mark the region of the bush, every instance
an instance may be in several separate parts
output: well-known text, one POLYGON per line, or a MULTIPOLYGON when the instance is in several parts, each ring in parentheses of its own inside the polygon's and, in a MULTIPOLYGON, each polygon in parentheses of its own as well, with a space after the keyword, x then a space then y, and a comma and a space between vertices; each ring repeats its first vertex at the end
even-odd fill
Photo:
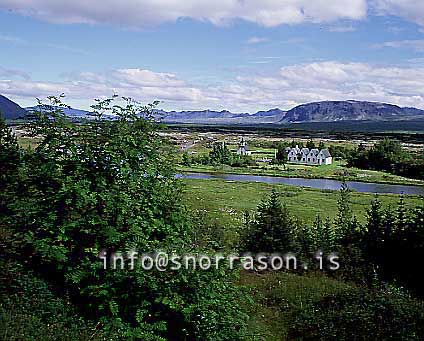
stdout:
MULTIPOLYGON (((0 261, 0 339, 5 340, 56 340, 60 339, 71 340, 97 340, 118 338, 118 333, 108 326, 110 331, 106 331, 102 325, 87 321, 80 317, 67 296, 58 297, 45 280, 36 277, 36 275, 18 263, 0 261)), ((57 287, 55 291, 61 291, 57 287)))
POLYGON ((7 188, 12 192, 6 204, 9 213, 1 220, 11 232, 11 241, 7 244, 8 257, 26 263, 35 272, 55 286, 64 288, 82 316, 97 323, 118 328, 121 338, 156 339, 179 339, 199 337, 206 339, 238 339, 243 332, 247 316, 237 306, 237 288, 232 286, 233 273, 215 270, 207 271, 146 271, 137 267, 132 270, 126 265, 124 270, 103 269, 103 263, 99 258, 99 252, 105 252, 108 257, 117 251, 124 253, 134 250, 140 253, 177 250, 179 254, 200 251, 192 241, 192 226, 181 200, 180 183, 176 179, 169 145, 157 132, 158 126, 151 120, 153 105, 141 106, 127 98, 125 106, 115 105, 112 99, 98 102, 94 107, 94 118, 80 125, 69 122, 62 110, 64 106, 58 98, 52 97, 49 105, 40 104, 30 129, 33 136, 42 136, 42 140, 36 149, 25 153, 19 166, 19 179, 7 188), (116 120, 104 119, 105 113, 114 113, 116 120))
POLYGON ((402 295, 380 292, 371 292, 360 289, 354 289, 341 293, 329 295, 317 303, 295 313, 296 318, 289 332, 290 338, 315 339, 377 339, 381 340, 388 339, 418 340, 424 338, 424 304, 402 295))

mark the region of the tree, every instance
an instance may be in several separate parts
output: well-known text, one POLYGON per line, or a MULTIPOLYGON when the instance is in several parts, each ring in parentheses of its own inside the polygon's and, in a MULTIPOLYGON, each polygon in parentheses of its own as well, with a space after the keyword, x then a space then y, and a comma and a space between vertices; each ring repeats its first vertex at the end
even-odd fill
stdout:
POLYGON ((10 189, 17 185, 18 179, 18 169, 21 156, 19 146, 16 137, 11 130, 6 124, 0 112, 0 213, 1 218, 1 213, 6 214, 9 209, 8 204, 10 201, 10 196, 13 196, 13 191, 11 194, 10 189))
POLYGON ((405 203, 403 195, 404 194, 400 195, 397 207, 396 214, 396 226, 397 230, 402 231, 406 230, 408 225, 408 214, 405 203))
POLYGON ((343 181, 339 194, 338 204, 338 208, 337 215, 335 221, 335 225, 338 231, 339 237, 344 238, 352 233, 352 226, 353 214, 350 205, 350 191, 346 183, 343 181))
POLYGON ((286 164, 288 160, 286 149, 286 146, 283 144, 279 144, 277 148, 276 158, 277 164, 282 164, 285 170, 286 167, 286 164))
POLYGON ((269 196, 263 200, 258 206, 256 215, 253 220, 249 221, 248 226, 246 226, 246 232, 242 240, 242 247, 243 251, 254 252, 265 252, 269 253, 276 252, 290 252, 293 245, 294 229, 294 223, 286 206, 281 203, 279 194, 274 189, 269 196))
POLYGON ((225 164, 230 165, 232 161, 232 154, 230 150, 228 148, 225 142, 218 142, 213 144, 212 149, 212 150, 209 154, 209 158, 211 163, 216 164, 225 164))
POLYGON ((365 245, 365 252, 370 261, 374 262, 380 261, 379 257, 382 256, 379 254, 384 243, 384 237, 385 231, 383 225, 384 221, 384 217, 381 203, 377 196, 371 201, 371 204, 367 211, 367 221, 364 239, 365 245))
POLYGON ((319 250, 323 251, 325 253, 335 252, 337 247, 336 236, 335 232, 330 219, 327 218, 324 222, 320 216, 316 216, 313 224, 314 242, 314 250, 315 252, 319 250))
POLYGON ((26 154, 19 170, 23 174, 15 188, 9 216, 9 226, 14 232, 14 245, 23 245, 13 255, 25 263, 73 298, 73 302, 85 316, 108 328, 119 329, 123 339, 215 339, 221 335, 239 339, 246 317, 237 302, 241 293, 230 284, 232 274, 221 270, 199 271, 146 271, 136 265, 133 270, 128 268, 129 259, 124 259, 125 267, 123 271, 111 269, 111 263, 106 270, 98 254, 105 254, 107 259, 115 252, 148 252, 177 250, 181 253, 197 251, 191 239, 191 225, 181 199, 181 186, 175 175, 170 144, 158 134, 159 126, 152 120, 154 104, 144 106, 124 97, 124 105, 115 104, 116 97, 99 101, 93 107, 93 118, 79 125, 72 124, 63 113, 64 105, 58 97, 49 97, 49 104, 41 103, 29 128, 33 136, 41 136, 42 140, 35 150, 26 154), (106 119, 104 115, 113 113, 116 120, 106 119))
POLYGON ((316 148, 315 144, 311 138, 310 140, 308 140, 306 144, 306 148, 310 149, 314 149, 316 148))
POLYGON ((187 152, 184 152, 182 156, 182 164, 185 166, 190 167, 191 165, 190 157, 189 156, 187 152))

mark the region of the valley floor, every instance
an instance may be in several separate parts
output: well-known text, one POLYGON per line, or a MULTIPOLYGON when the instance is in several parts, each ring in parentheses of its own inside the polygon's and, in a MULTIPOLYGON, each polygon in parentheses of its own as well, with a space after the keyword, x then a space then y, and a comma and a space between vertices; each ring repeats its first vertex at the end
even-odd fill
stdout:
MULTIPOLYGON (((230 251, 237 245, 243 226, 243 215, 245 211, 253 212, 261 200, 268 195, 273 189, 278 191, 281 195, 282 202, 286 204, 292 214, 311 224, 318 214, 322 219, 329 218, 333 219, 337 212, 337 203, 339 196, 337 191, 320 190, 282 185, 275 185, 251 182, 238 182, 219 180, 205 180, 183 179, 184 189, 187 206, 202 216, 204 223, 213 227, 216 233, 222 240, 224 248, 230 251)), ((248 289, 254 299, 254 309, 251 309, 250 322, 252 333, 245 340, 285 340, 293 326, 291 325, 300 313, 307 310, 332 295, 351 293, 363 293, 367 290, 352 283, 327 277, 320 273, 313 272, 302 274, 297 274, 278 271, 264 273, 248 272, 242 271, 238 283, 248 289)), ((351 204, 353 212, 361 223, 365 222, 366 210, 374 196, 373 194, 351 192, 351 204)), ((380 195, 379 198, 384 206, 395 206, 399 199, 399 195, 380 195)), ((404 196, 405 202, 407 206, 411 207, 419 204, 422 199, 416 196, 404 196)))
MULTIPOLYGON (((322 219, 328 218, 333 219, 337 212, 338 191, 334 191, 303 188, 285 185, 275 185, 252 182, 239 182, 219 180, 204 180, 184 179, 186 200, 189 207, 195 210, 204 212, 213 223, 223 230, 225 239, 228 245, 237 242, 240 229, 242 225, 244 211, 253 211, 264 197, 265 197, 274 189, 281 193, 282 200, 293 214, 307 222, 312 223, 316 216, 320 215, 322 219)), ((373 194, 352 192, 351 197, 352 210, 360 222, 365 222, 365 212, 374 196, 373 194)), ((399 199, 399 195, 379 195, 383 205, 395 206, 399 199)), ((422 200, 416 196, 404 196, 407 205, 415 206, 422 200)))

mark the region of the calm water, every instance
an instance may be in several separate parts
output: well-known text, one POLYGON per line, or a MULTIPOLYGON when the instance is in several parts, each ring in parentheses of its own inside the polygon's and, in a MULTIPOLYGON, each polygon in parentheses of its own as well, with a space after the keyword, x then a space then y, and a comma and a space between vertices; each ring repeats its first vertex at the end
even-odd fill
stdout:
MULTIPOLYGON (((239 181, 258 182, 272 184, 283 184, 295 186, 315 188, 317 189, 336 190, 340 189, 342 182, 337 180, 321 179, 289 178, 268 176, 250 175, 228 174, 189 173, 177 175, 179 178, 196 179, 219 179, 231 181, 239 181)), ((383 194, 397 194, 420 195, 424 195, 424 186, 400 185, 369 183, 350 181, 346 182, 350 189, 360 192, 383 194)))

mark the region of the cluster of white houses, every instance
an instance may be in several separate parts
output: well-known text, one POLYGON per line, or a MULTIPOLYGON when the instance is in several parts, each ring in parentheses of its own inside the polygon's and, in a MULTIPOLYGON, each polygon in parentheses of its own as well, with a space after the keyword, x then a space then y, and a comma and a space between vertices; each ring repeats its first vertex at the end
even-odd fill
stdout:
MULTIPOLYGON (((299 148, 297 144, 295 148, 287 147, 285 150, 287 154, 287 162, 302 164, 313 165, 327 165, 332 164, 332 157, 328 149, 317 149, 299 148)), ((251 155, 251 151, 249 151, 247 143, 245 139, 241 138, 238 145, 237 154, 242 155, 251 155)))
POLYGON ((287 161, 295 163, 313 165, 327 165, 332 164, 332 157, 328 149, 321 149, 323 150, 316 149, 300 148, 296 145, 297 146, 293 148, 289 147, 286 148, 287 157, 287 161))

